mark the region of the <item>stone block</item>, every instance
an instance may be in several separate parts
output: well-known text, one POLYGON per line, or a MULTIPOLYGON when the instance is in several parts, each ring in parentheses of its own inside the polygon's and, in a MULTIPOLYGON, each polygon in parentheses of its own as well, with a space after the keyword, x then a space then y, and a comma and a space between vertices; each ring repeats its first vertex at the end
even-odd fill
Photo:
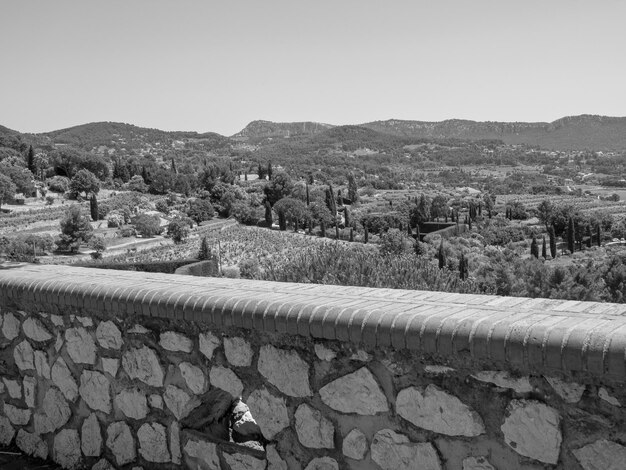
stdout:
POLYGON ((243 442, 256 439, 261 433, 260 429, 246 404, 240 400, 238 400, 233 407, 231 419, 231 428, 234 442, 243 442))
POLYGON ((325 457, 315 458, 311 460, 305 468, 305 470, 339 470, 339 466, 336 460, 330 457, 325 457))
POLYGON ((476 457, 472 456, 464 459, 462 463, 462 470, 496 470, 489 462, 486 457, 476 457))
POLYGON ((248 398, 247 404, 251 412, 260 428, 263 435, 266 439, 271 440, 277 434, 289 425, 289 416, 285 401, 283 398, 276 397, 270 393, 266 388, 253 391, 248 398))
POLYGON ((18 448, 28 455, 45 460, 48 456, 48 445, 36 434, 27 432, 22 429, 20 429, 17 434, 15 442, 18 448))
POLYGON ((8 393, 10 398, 17 399, 22 399, 22 387, 20 383, 16 380, 6 378, 2 378, 4 384, 8 393))
POLYGON ((102 449, 102 436, 99 422, 95 413, 91 413, 83 422, 81 429, 81 448, 84 455, 90 457, 97 457, 101 455, 102 449))
POLYGON ((121 333, 117 326, 111 321, 103 321, 105 322, 100 322, 96 330, 96 338, 101 347, 108 349, 119 350, 123 344, 121 333))
POLYGON ((354 413, 362 415, 374 415, 380 412, 385 412, 389 410, 387 400, 383 392, 372 374, 365 366, 356 371, 339 378, 322 387, 319 392, 323 402, 328 406, 335 410, 345 413, 354 413))
POLYGON ((506 388, 511 389, 520 394, 530 393, 533 389, 528 377, 518 377, 520 378, 512 377, 508 372, 502 371, 481 371, 471 376, 474 378, 482 382, 491 383, 501 388, 506 388))
POLYGON ((186 392, 179 388, 169 384, 166 388, 164 395, 164 401, 167 407, 178 420, 185 418, 190 412, 194 408, 200 404, 199 399, 190 397, 186 392))
POLYGON ((53 460, 64 468, 68 469, 72 469, 77 467, 81 459, 81 448, 80 439, 77 431, 73 429, 63 429, 55 436, 53 444, 53 460))
POLYGON ((61 391, 51 386, 45 394, 40 413, 35 414, 34 419, 34 429, 37 434, 44 434, 55 431, 65 425, 69 420, 71 415, 71 411, 69 406, 61 391))
POLYGON ((184 447, 184 460, 187 467, 199 470, 219 470, 221 467, 218 456, 216 444, 202 440, 197 440, 189 439, 184 447))
POLYGON ((37 342, 44 342, 48 341, 52 339, 52 335, 50 333, 40 320, 34 317, 30 317, 25 320, 22 326, 23 331, 27 338, 37 342))
POLYGON ((239 367, 247 367, 251 365, 253 356, 253 352, 251 346, 245 339, 237 337, 233 337, 231 338, 224 338, 224 349, 227 360, 231 365, 239 367))
POLYGON ((4 413, 9 420, 13 425, 24 426, 28 424, 30 420, 31 416, 31 410, 19 408, 8 403, 4 403, 3 409, 4 413))
POLYGON ((180 464, 182 460, 181 446, 180 437, 180 427, 178 421, 173 421, 169 427, 170 447, 171 455, 171 459, 172 463, 176 464, 180 464))
POLYGON ((193 393, 198 395, 204 393, 206 390, 206 378, 202 370, 198 367, 188 362, 183 362, 179 364, 179 369, 184 380, 188 387, 193 393))
POLYGON ((135 443, 130 429, 126 423, 119 421, 110 424, 107 429, 107 437, 106 444, 115 457, 116 463, 119 467, 135 460, 136 456, 135 443))
POLYGON ((107 460, 103 458, 91 467, 91 470, 115 470, 115 467, 107 460))
POLYGON ((601 439, 578 449, 573 450, 574 455, 584 470, 623 470, 626 465, 626 447, 611 441, 605 439, 601 439))
POLYGON ((208 359, 212 359, 215 350, 220 344, 220 339, 211 333, 211 332, 199 333, 199 349, 202 354, 208 359))
POLYGON ((354 428, 343 438, 342 451, 343 455, 354 460, 362 460, 367 452, 368 448, 368 443, 365 435, 358 428, 354 428))
POLYGON ((51 376, 50 374, 51 372, 50 366, 48 362, 48 358, 46 352, 37 350, 34 350, 34 362, 35 368, 37 375, 43 378, 50 380, 51 376))
POLYGON ((73 362, 77 364, 95 364, 96 356, 96 345, 90 333, 84 327, 79 327, 77 328, 70 328, 65 331, 66 350, 73 362))
POLYGON ((25 376, 23 380, 23 387, 24 399, 27 406, 34 409, 36 402, 36 384, 37 382, 35 378, 30 376, 25 376))
POLYGON ((110 384, 109 379, 103 374, 97 371, 83 370, 80 380, 80 385, 79 392, 81 397, 92 410, 101 411, 107 414, 111 412, 111 407, 110 384))
POLYGON ((275 348, 271 345, 266 345, 261 348, 258 363, 258 370, 265 378, 282 392, 293 397, 306 397, 312 395, 309 383, 309 365, 294 351, 275 348))
POLYGON ((181 334, 172 331, 168 331, 160 334, 160 346, 165 349, 172 352, 179 352, 190 353, 193 348, 193 343, 191 339, 181 334))
POLYGON ((19 319, 9 312, 4 314, 3 318, 2 327, 2 333, 5 338, 12 341, 14 339, 19 335, 20 322, 19 319))
POLYGON ((306 447, 313 448, 325 448, 329 449, 334 448, 334 426, 329 420, 322 416, 321 412, 312 408, 306 404, 301 404, 297 409, 295 413, 295 427, 300 443, 306 447))
POLYGON ((156 353, 151 349, 143 345, 141 348, 131 348, 124 353, 122 360, 122 366, 127 375, 132 379, 137 379, 151 386, 158 387, 162 387, 163 383, 164 373, 156 353))
POLYGON ((598 395, 600 399, 613 406, 617 407, 621 407, 621 404, 618 399, 617 399, 611 395, 609 393, 605 387, 600 387, 598 391, 598 395))
POLYGON ((152 408, 161 409, 163 409, 164 403, 163 404, 163 399, 160 395, 156 394, 151 394, 149 397, 149 403, 152 408))
POLYGON ((0 445, 8 446, 12 441, 15 434, 15 430, 6 416, 0 416, 0 445))
POLYGON ((62 357, 58 357, 52 367, 51 374, 51 380, 61 391, 68 400, 72 402, 78 397, 78 387, 67 365, 62 357))
POLYGON ((223 455, 226 462, 232 470, 266 470, 266 461, 257 458, 247 454, 238 453, 232 454, 224 453, 223 455))
POLYGON ((129 389, 127 390, 123 390, 115 396, 114 402, 117 409, 118 409, 128 418, 139 420, 146 418, 149 411, 146 397, 144 393, 137 389, 129 389))
POLYGON ((371 446, 371 458, 375 462, 384 470, 443 470, 435 448, 429 443, 416 443, 410 442, 408 438, 389 429, 384 429, 377 432, 373 438, 371 446))
POLYGON ((267 470, 288 470, 288 466, 286 462, 282 459, 276 449, 276 446, 272 444, 266 446, 267 470))
POLYGON ((565 402, 573 404, 579 402, 587 386, 571 382, 566 382, 558 378, 545 376, 546 380, 554 390, 565 402))
POLYGON ((240 398, 244 388, 243 383, 231 369, 219 366, 216 366, 211 368, 209 375, 210 384, 215 387, 230 393, 235 398, 240 398))
POLYGON ((35 370, 34 361, 34 352, 32 347, 27 340, 22 340, 14 349, 13 356, 16 364, 20 371, 35 370))
POLYGON ((101 359, 102 367, 103 371, 109 374, 115 379, 119 366, 119 360, 115 358, 109 358, 103 357, 101 359))
POLYGON ((318 343, 314 345, 314 350, 317 356, 320 360, 329 362, 333 360, 337 357, 337 353, 321 344, 318 343))
POLYGON ((158 423, 144 423, 137 432, 137 436, 139 444, 139 452, 146 461, 161 463, 170 462, 171 458, 168 449, 166 433, 166 428, 162 425, 158 423))

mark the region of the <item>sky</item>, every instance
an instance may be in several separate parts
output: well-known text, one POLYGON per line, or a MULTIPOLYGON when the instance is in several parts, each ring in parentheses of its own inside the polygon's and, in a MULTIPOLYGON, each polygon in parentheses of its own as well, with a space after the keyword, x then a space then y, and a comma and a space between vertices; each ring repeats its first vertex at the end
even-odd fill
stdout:
POLYGON ((341 125, 391 119, 434 121, 456 118, 484 121, 552 121, 567 115, 590 114, 626 116, 626 27, 626 1, 612 0, 275 0, 0 0, 0 43, 2 50, 0 73, 0 125, 23 132, 44 132, 89 122, 114 121, 167 130, 210 131, 232 136, 253 120, 261 119, 281 122, 312 121, 341 125))

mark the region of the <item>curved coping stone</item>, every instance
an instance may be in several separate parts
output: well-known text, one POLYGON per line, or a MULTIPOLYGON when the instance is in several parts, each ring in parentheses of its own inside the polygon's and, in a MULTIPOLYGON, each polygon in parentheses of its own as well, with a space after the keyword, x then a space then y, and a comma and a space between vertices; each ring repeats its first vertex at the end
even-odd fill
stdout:
POLYGON ((60 312, 89 312, 108 317, 129 314, 206 323, 221 327, 239 327, 257 331, 350 342, 372 348, 406 349, 450 360, 457 358, 524 371, 575 374, 626 382, 626 305, 590 302, 505 297, 434 292, 286 283, 219 278, 212 278, 60 266, 27 264, 8 270, 0 270, 0 304, 60 312))

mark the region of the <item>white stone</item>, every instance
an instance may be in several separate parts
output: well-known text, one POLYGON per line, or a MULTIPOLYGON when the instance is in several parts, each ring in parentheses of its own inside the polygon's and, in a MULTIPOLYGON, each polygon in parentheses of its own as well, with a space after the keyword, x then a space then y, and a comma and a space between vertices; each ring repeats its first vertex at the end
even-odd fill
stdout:
POLYGON ((124 370, 131 379, 137 379, 151 386, 158 387, 162 387, 164 374, 161 365, 155 352, 146 346, 139 348, 131 348, 124 353, 122 360, 122 365, 124 370))
POLYGON ((180 435, 180 427, 177 421, 174 421, 170 424, 169 429, 170 443, 171 459, 172 463, 176 464, 180 464, 182 460, 181 448, 180 435))
POLYGON ((103 321, 105 322, 100 322, 96 330, 96 338, 101 347, 109 349, 119 350, 123 344, 121 333, 115 324, 111 321, 103 321))
POLYGON ((371 458, 375 462, 384 470, 441 470, 442 468, 436 451, 430 443, 411 443, 408 438, 389 429, 384 429, 377 432, 373 438, 371 446, 371 458))
POLYGON ((237 453, 233 454, 223 453, 224 459, 231 469, 236 470, 265 470, 266 466, 266 461, 258 459, 250 455, 237 453))
POLYGON ((91 413, 83 422, 81 429, 81 448, 84 455, 90 457, 97 457, 101 455, 102 447, 102 436, 99 422, 95 413, 91 413))
POLYGON ((172 385, 168 385, 165 390, 164 399, 166 405, 177 419, 180 420, 187 416, 191 410, 198 406, 201 402, 195 397, 190 397, 186 392, 179 388, 172 385))
POLYGON ((511 377, 508 372, 500 371, 481 371, 471 376, 475 379, 484 382, 491 383, 499 387, 511 389, 518 393, 522 394, 531 392, 533 389, 528 377, 518 377, 520 378, 511 377))
POLYGON ((621 403, 615 397, 611 396, 605 387, 600 387, 598 391, 598 396, 604 401, 613 406, 620 407, 621 407, 621 403))
POLYGON ((76 320, 84 327, 92 327, 93 325, 93 321, 90 317, 78 316, 77 315, 76 320))
POLYGON ((6 339, 11 340, 15 339, 19 334, 20 323, 19 319, 15 317, 12 313, 6 313, 3 320, 2 327, 2 333, 6 339))
POLYGON ((211 369, 209 374, 210 384, 215 387, 225 391, 231 394, 235 398, 241 397, 244 387, 242 382, 232 370, 221 366, 216 366, 211 369))
POLYGON ((489 462, 486 457, 472 457, 464 458, 462 465, 462 470, 496 470, 489 462))
POLYGON ((560 427, 560 416, 556 410, 539 402, 530 400, 513 400, 507 408, 504 422, 501 427, 506 443, 519 454, 549 464, 556 464, 558 460, 562 438, 560 427))
POLYGON ((402 390, 398 393, 396 401, 396 410, 399 415, 416 426, 441 434, 452 436, 462 436, 473 437, 485 433, 485 428, 481 417, 473 410, 462 402, 458 398, 443 391, 433 384, 429 384, 423 391, 415 387, 409 387, 402 390))
POLYGON ((195 394, 203 394, 206 390, 206 378, 204 374, 200 368, 188 362, 183 362, 179 364, 179 368, 182 376, 189 389, 195 394))
POLYGON ((385 412, 389 410, 387 400, 380 387, 371 373, 365 366, 356 371, 339 378, 323 387, 319 392, 323 402, 328 406, 335 410, 345 413, 356 413, 362 415, 374 415, 379 412, 385 412))
POLYGON ((424 369, 425 373, 435 375, 446 375, 455 372, 455 369, 450 367, 437 365, 428 365, 424 367, 424 369))
POLYGON ((297 409, 295 413, 295 427, 300 443, 306 447, 313 448, 334 448, 334 426, 329 420, 322 416, 321 412, 312 408, 306 404, 301 404, 297 409))
POLYGON ((35 378, 30 376, 26 376, 23 380, 23 387, 24 399, 27 406, 31 408, 35 407, 36 395, 36 384, 37 382, 35 378))
POLYGON ((234 366, 241 367, 246 367, 251 365, 253 356, 253 352, 251 346, 245 339, 238 337, 227 338, 224 338, 224 350, 228 362, 234 366))
POLYGON ((128 418, 139 420, 144 419, 147 415, 149 411, 145 394, 137 389, 130 389, 126 390, 123 390, 115 396, 114 402, 116 407, 128 418))
POLYGON ((371 361, 372 357, 370 354, 363 350, 357 350, 357 352, 352 354, 350 358, 352 360, 362 362, 367 362, 371 361))
POLYGON ((65 331, 66 350, 73 362, 77 364, 94 364, 96 357, 96 346, 90 333, 83 327, 71 328, 65 331))
POLYGON ((246 403, 260 428, 263 435, 266 439, 271 440, 277 434, 290 424, 288 412, 284 398, 274 397, 266 388, 256 390, 250 394, 246 403))
POLYGON ((315 458, 309 462, 305 469, 306 470, 339 470, 339 466, 336 460, 330 457, 322 457, 320 458, 315 458))
POLYGON ((34 353, 34 362, 35 368, 37 375, 41 377, 49 380, 51 378, 50 373, 50 366, 48 362, 47 354, 43 351, 35 350, 34 353))
POLYGON ((238 433, 239 437, 246 436, 252 436, 256 437, 260 432, 260 428, 253 417, 247 405, 242 400, 237 400, 231 411, 231 427, 233 435, 238 433))
POLYGON ((24 340, 15 347, 13 356, 16 364, 20 371, 33 370, 35 369, 34 362, 34 353, 33 349, 30 344, 27 340, 24 340))
POLYGON ((160 395, 156 394, 151 394, 149 397, 149 403, 152 408, 161 409, 163 409, 163 399, 160 395))
POLYGON ((52 336, 47 329, 39 319, 31 317, 24 321, 22 328, 26 337, 27 337, 34 341, 40 342, 44 342, 52 339, 52 336))
POLYGON ((114 378, 115 378, 119 367, 119 360, 115 358, 110 358, 102 357, 101 360, 103 370, 114 378))
POLYGON ((158 423, 144 423, 137 432, 137 436, 139 443, 139 452, 144 459, 150 462, 157 462, 161 463, 168 462, 171 460, 167 445, 166 428, 162 425, 158 423))
POLYGON ((190 353, 193 348, 193 343, 191 339, 185 336, 175 332, 168 331, 160 334, 160 346, 169 351, 174 352, 179 352, 190 353))
POLYGON ((215 350, 220 344, 219 338, 214 335, 211 332, 199 333, 199 349, 202 354, 208 359, 212 359, 215 350))
POLYGON ((68 400, 73 402, 78 397, 78 387, 67 365, 61 356, 59 357, 52 366, 51 374, 51 378, 53 382, 63 393, 68 400))
POLYGON ((10 397, 16 399, 22 398, 22 389, 21 385, 18 381, 5 378, 3 378, 4 385, 5 385, 10 397))
POLYGON ((30 409, 23 409, 4 402, 4 408, 3 406, 4 413, 12 424, 16 425, 23 426, 27 425, 31 417, 31 413, 30 409))
POLYGON ((6 446, 10 444, 15 434, 15 430, 9 421, 5 416, 0 416, 0 444, 6 446))
POLYGON ((321 344, 314 344, 314 350, 316 355, 320 360, 325 361, 331 361, 337 357, 337 353, 321 344))
POLYGON ((136 457, 135 444, 132 434, 128 425, 124 422, 114 422, 107 427, 107 437, 106 444, 115 457, 116 463, 119 467, 135 460, 136 457))
POLYGON ((567 403, 575 403, 579 402, 587 386, 572 382, 566 382, 556 377, 551 377, 545 376, 546 380, 558 395, 567 403))
POLYGON ((626 447, 611 441, 605 439, 601 439, 578 449, 572 451, 574 455, 584 470, 623 470, 626 462, 626 447))
POLYGON ((57 334, 55 342, 55 351, 58 353, 61 349, 64 343, 63 339, 59 331, 57 334))
POLYGON ((17 434, 15 444, 25 453, 36 458, 45 459, 48 457, 48 448, 45 442, 36 434, 27 432, 22 429, 20 429, 17 434))
POLYGON ((311 396, 312 394, 309 384, 309 366, 294 350, 285 350, 276 348, 270 345, 261 347, 258 363, 258 370, 269 382, 276 386, 279 390, 287 395, 294 397, 302 397, 311 396))
POLYGON ((280 456, 276 449, 276 445, 266 445, 266 456, 268 465, 267 466, 267 470, 288 470, 287 464, 280 456))
POLYGON ((108 414, 111 410, 110 383, 108 378, 103 374, 97 371, 83 370, 80 380, 80 386, 79 391, 82 398, 89 407, 94 410, 101 411, 108 414))
POLYGON ((107 460, 103 458, 102 457, 92 468, 91 466, 91 470, 115 470, 115 469, 111 463, 107 460))
POLYGON ((355 460, 362 460, 367 452, 368 448, 368 445, 366 437, 357 427, 349 432, 347 436, 343 439, 342 450, 343 455, 355 460))
POLYGON ((80 439, 77 431, 73 429, 63 429, 54 437, 53 452, 53 460, 64 468, 69 469, 76 468, 81 459, 80 439))
POLYGON ((64 325, 64 319, 62 316, 51 314, 50 316, 50 320, 51 320, 54 326, 59 327, 63 327, 64 325))
POLYGON ((40 413, 35 414, 34 419, 34 429, 37 434, 44 434, 55 431, 67 423, 71 415, 71 410, 61 391, 53 387, 46 391, 40 413))
POLYGON ((214 443, 203 441, 189 440, 184 447, 185 461, 188 468, 199 469, 214 469, 218 470, 221 468, 217 452, 217 447, 214 443), (194 465, 193 461, 189 461, 188 458, 196 459, 201 462, 194 465))
POLYGON ((130 334, 146 334, 150 332, 151 331, 141 325, 137 324, 135 324, 132 328, 128 330, 129 335, 130 334))

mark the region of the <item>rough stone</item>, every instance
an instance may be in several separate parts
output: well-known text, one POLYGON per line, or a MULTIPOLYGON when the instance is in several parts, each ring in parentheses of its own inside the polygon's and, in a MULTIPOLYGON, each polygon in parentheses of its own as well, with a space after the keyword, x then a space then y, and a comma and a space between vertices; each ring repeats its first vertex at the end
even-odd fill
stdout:
POLYGON ((266 388, 253 391, 248 398, 247 404, 251 412, 260 428, 263 435, 266 439, 271 440, 277 434, 289 425, 289 419, 287 407, 284 399, 272 395, 266 388))
POLYGON ((103 458, 91 467, 91 470, 115 470, 115 469, 111 463, 107 460, 103 458))
POLYGON ((161 409, 163 409, 163 399, 160 395, 156 394, 151 394, 149 397, 149 403, 152 408, 161 409))
POLYGON ((203 441, 189 440, 184 447, 185 461, 187 467, 190 468, 206 470, 215 469, 219 470, 221 468, 217 452, 217 447, 214 443, 203 441))
POLYGON ((66 349, 68 354, 74 363, 79 364, 94 364, 96 359, 96 346, 90 333, 83 327, 77 328, 69 328, 65 333, 66 349))
POLYGON ((54 326, 59 327, 63 327, 64 325, 64 319, 62 316, 51 314, 50 316, 50 320, 51 320, 54 326))
POLYGON ((418 427, 450 436, 463 436, 472 437, 485 433, 485 428, 481 417, 473 410, 462 402, 458 398, 443 391, 433 384, 429 384, 423 391, 415 387, 405 388, 398 393, 396 401, 396 411, 402 417, 418 427))
POLYGON ((26 376, 23 380, 23 387, 24 399, 27 406, 31 408, 35 407, 36 395, 36 384, 37 382, 35 378, 30 376, 26 376))
POLYGON ((428 365, 424 367, 424 371, 426 374, 439 375, 446 375, 455 372, 455 369, 450 367, 437 365, 428 365))
POLYGON ((610 395, 606 388, 602 387, 600 387, 598 391, 598 395, 600 399, 613 406, 620 407, 621 407, 621 404, 618 399, 610 395))
POLYGON ((212 359, 215 350, 220 344, 219 338, 214 335, 211 332, 199 333, 199 349, 202 354, 208 359, 212 359))
POLYGON ((141 325, 137 324, 136 323, 133 327, 128 330, 129 335, 130 334, 145 334, 150 333, 150 330, 149 330, 141 325))
POLYGON ((197 398, 189 396, 186 392, 179 388, 172 385, 168 385, 165 390, 164 399, 166 405, 177 419, 180 420, 188 415, 191 410, 200 404, 200 402, 197 398))
POLYGON ((57 332, 57 334, 55 342, 55 351, 58 353, 61 349, 64 343, 62 335, 61 336, 60 332, 57 332))
POLYGON ((108 414, 111 410, 110 383, 108 378, 103 374, 97 371, 83 370, 80 380, 80 386, 79 391, 82 398, 89 407, 94 410, 98 410, 108 414))
POLYGON ((323 387, 319 392, 323 402, 328 406, 335 410, 346 413, 356 413, 362 415, 374 415, 379 412, 385 412, 389 410, 388 404, 385 396, 372 374, 365 366, 356 371, 339 378, 323 387))
POLYGON ((27 432, 22 429, 20 429, 17 434, 15 444, 26 454, 37 458, 44 459, 48 458, 48 447, 44 441, 36 434, 27 432))
POLYGON ((243 401, 238 400, 234 406, 231 413, 231 417, 233 436, 237 435, 238 442, 249 440, 248 437, 255 437, 261 433, 258 425, 250 412, 249 408, 243 401))
POLYGON ((509 373, 504 371, 481 371, 471 376, 474 378, 482 382, 491 383, 501 388, 506 388, 511 389, 518 393, 522 394, 531 392, 533 389, 528 377, 518 377, 520 378, 511 377, 509 373))
POLYGON ((71 415, 71 410, 61 391, 53 387, 46 391, 41 409, 42 413, 39 413, 34 416, 34 429, 37 434, 44 434, 55 431, 67 423, 71 415))
POLYGON ((84 327, 92 327, 93 325, 93 321, 90 317, 78 316, 75 319, 84 327))
POLYGON ((22 398, 22 389, 21 385, 18 381, 10 379, 4 378, 3 377, 3 381, 9 394, 10 398, 18 399, 22 398))
POLYGON ((34 362, 35 368, 37 375, 41 377, 49 380, 51 378, 50 374, 51 370, 48 361, 47 355, 44 351, 34 350, 34 362))
POLYGON ((10 444, 15 434, 15 430, 9 421, 7 417, 3 416, 0 416, 0 444, 6 446, 10 444))
POLYGON ((176 464, 180 464, 182 460, 181 448, 180 435, 180 427, 177 421, 174 421, 170 424, 169 429, 170 443, 171 459, 172 463, 176 464))
POLYGON ((82 438, 81 443, 81 448, 84 455, 90 457, 97 457, 101 455, 102 447, 102 436, 99 422, 95 413, 91 413, 83 422, 81 429, 81 434, 82 438))
POLYGON ((261 347, 258 363, 258 370, 269 382, 276 386, 279 390, 287 395, 294 397, 305 397, 313 395, 309 385, 309 366, 295 351, 279 349, 269 345, 261 347))
POLYGON ((63 429, 55 436, 53 446, 53 460, 64 468, 69 469, 75 468, 77 466, 81 459, 80 439, 77 431, 73 429, 63 429))
POLYGON ((123 344, 121 333, 113 321, 103 321, 105 322, 100 322, 96 330, 96 338, 101 347, 108 349, 119 350, 123 344))
POLYGON ((462 463, 462 470, 496 470, 489 462, 486 457, 473 457, 473 456, 464 459, 462 463))
POLYGON ((188 362, 183 362, 179 364, 179 368, 182 376, 189 389, 195 394, 203 394, 206 390, 206 378, 202 370, 198 367, 188 362))
POLYGON ((121 466, 124 465, 135 460, 136 457, 135 444, 132 434, 128 425, 124 422, 114 422, 109 425, 107 429, 107 437, 106 444, 115 457, 117 466, 121 466))
POLYGON ((339 466, 336 460, 330 457, 322 457, 320 458, 315 458, 309 462, 305 469, 306 470, 339 470, 339 466))
POLYGON ((334 448, 334 426, 329 420, 322 416, 321 412, 312 408, 306 404, 301 404, 297 409, 295 413, 295 424, 296 430, 300 443, 306 447, 313 448, 334 448))
POLYGON ((31 409, 23 409, 4 402, 4 413, 12 424, 21 426, 25 426, 29 423, 31 416, 31 409))
POLYGON ((114 402, 116 407, 128 418, 139 420, 143 419, 147 416, 149 411, 145 394, 137 389, 131 389, 127 390, 123 390, 115 396, 114 402))
POLYGON ((372 357, 370 354, 363 350, 357 350, 357 352, 352 354, 350 358, 350 360, 362 362, 367 362, 371 361, 372 357))
POLYGON ((193 348, 193 343, 191 339, 185 336, 175 332, 168 331, 160 334, 160 346, 169 351, 174 352, 179 352, 190 353, 193 348))
POLYGON ((224 350, 228 362, 234 366, 241 367, 247 367, 251 365, 253 356, 253 352, 251 346, 245 339, 237 337, 233 337, 231 338, 224 338, 224 350))
POLYGON ((139 452, 144 459, 150 462, 157 462, 161 463, 168 462, 171 460, 167 445, 166 428, 162 425, 158 423, 144 423, 137 432, 137 436, 139 443, 139 452))
POLYGON ((20 321, 13 314, 9 312, 4 315, 2 326, 2 333, 6 339, 11 340, 15 339, 19 335, 20 321))
POLYGON ((288 470, 288 466, 286 462, 282 459, 276 449, 276 445, 266 445, 267 470, 288 470))
POLYGON ((32 317, 25 320, 22 326, 25 335, 29 338, 34 341, 40 342, 44 342, 52 339, 52 336, 47 329, 39 319, 32 317))
POLYGON ((266 461, 258 459, 250 455, 237 453, 233 454, 224 453, 223 455, 226 462, 232 470, 265 470, 266 466, 266 461))
POLYGON ((442 468, 436 451, 430 443, 412 443, 406 436, 396 433, 388 428, 377 432, 373 438, 371 446, 371 458, 375 462, 384 470, 395 470, 399 469, 414 470, 441 470, 442 468))
POLYGON ((368 448, 368 445, 366 437, 359 429, 355 428, 348 433, 349 434, 343 438, 342 451, 343 455, 355 460, 362 460, 367 452, 368 448))
POLYGON ((102 368, 105 372, 109 374, 114 378, 115 378, 119 367, 119 360, 115 358, 107 358, 103 357, 102 359, 101 357, 102 368))
POLYGON ((215 366, 210 371, 209 376, 210 384, 215 387, 225 391, 231 394, 235 398, 241 397, 244 387, 242 382, 232 370, 221 366, 215 366))
POLYGON ((16 364, 20 371, 33 370, 35 369, 34 362, 34 353, 33 349, 30 344, 27 340, 24 340, 15 347, 13 356, 16 364))
POLYGON ((51 374, 51 378, 53 382, 62 392, 67 399, 72 402, 78 397, 78 387, 68 367, 63 358, 59 357, 52 366, 51 374))
POLYGON ((320 360, 329 362, 337 357, 337 353, 321 344, 315 344, 314 349, 316 355, 320 360))
POLYGON ((546 380, 554 390, 565 402, 573 404, 579 402, 586 388, 586 385, 570 382, 566 382, 556 377, 551 377, 545 376, 546 380))
POLYGON ((164 373, 156 353, 151 349, 143 345, 141 348, 131 348, 124 353, 122 360, 122 366, 127 375, 132 379, 137 379, 151 386, 158 387, 162 387, 163 383, 164 373))
POLYGON ((605 439, 601 439, 573 451, 574 455, 584 470, 623 470, 626 460, 626 447, 611 441, 605 439))
POLYGON ((549 464, 556 464, 558 460, 562 438, 560 427, 560 416, 556 410, 539 402, 530 400, 513 400, 507 408, 505 421, 501 427, 506 443, 519 454, 549 464))

